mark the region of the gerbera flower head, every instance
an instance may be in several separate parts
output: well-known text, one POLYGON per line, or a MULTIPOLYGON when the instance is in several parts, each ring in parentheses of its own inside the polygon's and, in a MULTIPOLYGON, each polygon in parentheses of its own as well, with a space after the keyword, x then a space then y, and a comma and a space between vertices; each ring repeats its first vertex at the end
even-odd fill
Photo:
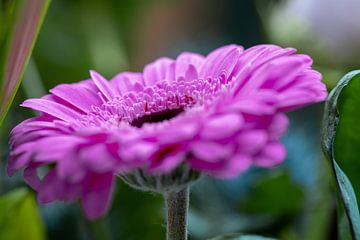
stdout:
POLYGON ((193 181, 202 173, 221 178, 235 177, 253 165, 263 167, 272 167, 285 159, 285 148, 278 140, 286 131, 288 119, 284 113, 302 106, 324 100, 327 93, 320 74, 311 68, 312 60, 308 55, 294 54, 295 49, 283 48, 273 45, 260 45, 244 50, 241 46, 229 45, 215 50, 206 56, 187 52, 181 54, 175 59, 161 58, 145 66, 143 73, 124 72, 108 81, 95 71, 90 71, 91 79, 72 84, 61 84, 50 90, 50 94, 40 98, 27 100, 21 105, 39 111, 40 115, 24 121, 14 128, 11 134, 11 150, 8 168, 9 175, 23 168, 25 181, 38 192, 38 200, 43 203, 58 200, 71 201, 79 198, 88 217, 95 218, 104 214, 109 204, 115 176, 120 176, 129 184, 159 191, 193 181))

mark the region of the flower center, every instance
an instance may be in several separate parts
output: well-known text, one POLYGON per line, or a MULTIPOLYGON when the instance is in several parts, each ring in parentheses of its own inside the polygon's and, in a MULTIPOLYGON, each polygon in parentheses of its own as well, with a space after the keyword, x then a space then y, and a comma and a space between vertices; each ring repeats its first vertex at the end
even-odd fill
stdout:
POLYGON ((135 91, 129 92, 121 96, 118 96, 106 102, 101 106, 93 106, 91 111, 84 115, 80 120, 81 124, 84 126, 119 127, 121 124, 126 123, 134 127, 140 128, 146 123, 158 123, 163 121, 172 119, 196 104, 203 105, 217 96, 221 88, 226 85, 221 83, 220 78, 214 79, 195 79, 191 81, 183 79, 179 79, 175 82, 161 82, 153 86, 142 86, 135 91))
POLYGON ((167 109, 159 112, 155 112, 148 115, 144 115, 138 118, 136 118, 129 124, 131 125, 138 128, 141 128, 144 123, 154 123, 161 122, 165 120, 169 120, 175 117, 184 111, 184 108, 181 108, 177 109, 167 109))

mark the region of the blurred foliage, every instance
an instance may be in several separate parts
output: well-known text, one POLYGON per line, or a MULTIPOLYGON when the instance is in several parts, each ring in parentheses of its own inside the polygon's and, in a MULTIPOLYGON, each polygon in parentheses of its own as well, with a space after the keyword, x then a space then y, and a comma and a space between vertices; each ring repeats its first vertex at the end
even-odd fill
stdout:
POLYGON ((209 239, 210 240, 276 240, 273 238, 269 238, 260 236, 252 235, 233 234, 232 234, 227 234, 225 235, 209 239))
POLYGON ((44 227, 40 216, 38 212, 37 207, 33 193, 23 188, 19 188, 8 193, 0 197, 0 239, 8 240, 31 239, 42 240, 46 239, 44 227))
POLYGON ((298 213, 302 206, 304 198, 302 189, 290 181, 289 176, 286 172, 275 172, 268 176, 265 176, 256 183, 251 190, 253 194, 248 198, 243 200, 240 206, 240 211, 244 213, 262 214, 267 215, 272 215, 280 217, 284 214, 289 215, 294 215, 298 213), (275 203, 282 203, 280 204, 273 204, 275 203))
POLYGON ((358 125, 359 119, 358 111, 360 106, 360 99, 359 95, 360 85, 360 69, 349 73, 342 78, 331 93, 327 101, 325 112, 323 127, 323 143, 324 151, 328 156, 332 165, 339 190, 339 194, 343 203, 339 205, 339 217, 340 227, 339 231, 340 239, 348 239, 349 229, 354 239, 360 239, 360 218, 358 206, 360 197, 359 188, 360 179, 358 173, 360 165, 358 159, 360 151, 360 129, 358 125), (348 222, 344 217, 346 213, 348 222))

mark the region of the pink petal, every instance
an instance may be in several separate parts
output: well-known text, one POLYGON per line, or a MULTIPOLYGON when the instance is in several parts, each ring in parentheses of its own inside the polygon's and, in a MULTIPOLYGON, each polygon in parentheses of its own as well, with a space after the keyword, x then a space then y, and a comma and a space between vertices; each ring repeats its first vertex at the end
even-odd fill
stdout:
POLYGON ((267 115, 275 113, 276 109, 275 105, 269 104, 263 99, 259 98, 261 96, 257 95, 250 95, 249 97, 238 99, 234 102, 223 106, 221 110, 225 112, 232 113, 237 112, 240 114, 245 113, 254 115, 259 116, 263 115, 267 115))
POLYGON ((99 143, 97 144, 93 144, 83 148, 79 151, 78 156, 78 162, 80 159, 83 165, 82 167, 86 166, 89 169, 94 172, 100 173, 108 171, 111 171, 114 167, 115 163, 116 163, 114 158, 109 151, 105 143, 99 143))
POLYGON ((284 135, 286 131, 289 124, 289 122, 288 117, 284 114, 276 114, 273 118, 273 119, 270 126, 269 126, 268 130, 270 134, 273 138, 278 138, 284 135))
POLYGON ((235 48, 232 50, 225 56, 224 57, 221 62, 218 62, 217 65, 214 66, 214 70, 213 77, 216 78, 220 77, 221 74, 225 74, 225 78, 227 79, 230 75, 237 64, 239 60, 242 50, 241 48, 235 48))
POLYGON ((175 61, 169 58, 160 58, 157 60, 149 64, 144 67, 144 73, 143 73, 145 85, 150 86, 154 85, 158 82, 166 80, 170 80, 172 81, 174 79, 167 79, 170 74, 170 67, 174 62, 175 61))
POLYGON ((181 164, 186 158, 185 154, 182 152, 181 152, 174 154, 170 154, 166 156, 160 161, 156 162, 151 165, 149 169, 151 173, 155 174, 160 174, 167 173, 173 170, 181 164))
POLYGON ((245 94, 254 91, 259 88, 265 88, 276 89, 277 85, 281 86, 280 83, 286 83, 293 80, 304 68, 304 64, 301 59, 296 57, 288 56, 274 60, 267 64, 257 70, 249 80, 242 88, 238 93, 245 94))
POLYGON ((201 142, 197 142, 191 143, 190 148, 191 152, 193 153, 195 157, 202 160, 203 161, 212 162, 222 160, 229 158, 232 154, 234 150, 232 146, 228 145, 224 145, 215 143, 211 141, 199 141, 201 142))
POLYGON ((185 79, 189 81, 190 81, 198 79, 198 72, 196 68, 192 65, 189 65, 188 69, 185 72, 185 79))
POLYGON ((114 189, 115 178, 110 172, 105 174, 97 174, 89 175, 87 179, 83 184, 83 192, 81 198, 81 205, 85 212, 86 216, 90 219, 95 219, 104 216, 108 209, 110 205, 111 201, 112 193, 114 189))
POLYGON ((227 163, 224 167, 223 169, 216 171, 209 171, 209 174, 213 175, 219 178, 227 179, 236 177, 241 173, 248 169, 251 166, 252 162, 250 157, 246 155, 242 155, 236 154, 238 155, 234 155, 231 159, 228 159, 227 163))
POLYGON ((38 190, 38 194, 37 198, 38 202, 42 204, 52 202, 59 198, 58 192, 59 190, 59 182, 56 175, 56 170, 52 168, 47 174, 42 181, 42 183, 40 189, 38 190))
POLYGON ((30 108, 43 112, 60 119, 69 122, 71 122, 75 120, 80 118, 81 116, 79 113, 65 106, 55 102, 44 99, 29 99, 24 102, 21 106, 30 108))
POLYGON ((54 137, 49 136, 45 138, 43 138, 35 142, 35 146, 33 147, 32 152, 36 154, 36 158, 35 163, 36 161, 43 162, 50 162, 57 161, 61 160, 63 156, 64 156, 73 148, 82 141, 81 139, 70 135, 61 135, 57 136, 52 136, 54 137), (45 149, 44 146, 48 146, 45 149))
POLYGON ((150 157, 154 154, 157 149, 157 148, 156 144, 152 143, 148 143, 143 141, 139 141, 134 143, 133 143, 128 146, 125 147, 120 149, 120 153, 122 158, 123 158, 125 163, 132 164, 137 164, 140 162, 145 163, 143 162, 149 161, 150 157))
POLYGON ((87 169, 81 165, 81 162, 76 157, 75 153, 69 152, 67 152, 59 162, 58 160, 57 167, 57 172, 59 179, 66 180, 70 182, 71 183, 79 182, 80 181, 85 177, 87 169))
POLYGON ((234 95, 238 94, 246 83, 250 80, 251 75, 257 71, 261 67, 280 57, 289 55, 297 51, 295 50, 297 49, 289 48, 284 49, 274 45, 257 45, 257 46, 247 49, 243 52, 239 59, 239 64, 238 68, 239 68, 237 75, 235 76, 237 83, 235 88, 234 86, 234 95))
POLYGON ((268 135, 265 130, 248 130, 250 131, 245 131, 240 133, 237 138, 237 144, 238 148, 241 153, 254 154, 261 150, 263 146, 264 147, 268 140, 268 135))
POLYGON ((7 172, 9 176, 11 176, 17 171, 26 166, 31 160, 32 151, 31 153, 30 151, 24 153, 19 156, 10 156, 9 160, 8 161, 7 172))
POLYGON ((144 81, 141 73, 133 72, 123 72, 125 73, 121 73, 112 78, 111 82, 110 80, 110 84, 111 84, 113 89, 116 89, 118 95, 121 95, 133 90, 136 83, 144 84, 144 81))
POLYGON ((217 116, 212 117, 206 122, 205 123, 202 130, 201 131, 200 136, 205 139, 221 139, 230 137, 236 133, 238 131, 239 131, 243 123, 243 121, 242 117, 238 114, 228 113, 229 114, 225 114, 217 116))
POLYGON ((196 120, 197 119, 182 119, 182 121, 178 121, 176 122, 174 127, 168 128, 158 134, 158 139, 159 143, 169 144, 181 142, 193 139, 195 138, 199 131, 200 125, 196 120))
POLYGON ((37 191, 40 187, 41 186, 41 182, 37 174, 37 166, 32 164, 31 165, 27 167, 24 171, 24 179, 27 184, 32 188, 37 191))
POLYGON ((101 106, 102 103, 98 95, 84 87, 80 84, 61 84, 50 90, 51 93, 60 98, 66 101, 72 105, 83 111, 85 113, 91 110, 91 106, 101 106))
POLYGON ((116 95, 116 94, 113 90, 109 82, 105 78, 95 71, 91 70, 90 73, 92 79, 98 88, 104 95, 108 100, 109 100, 113 99, 116 95))
POLYGON ((209 54, 207 55, 206 60, 202 67, 199 76, 205 79, 214 76, 215 71, 219 70, 214 66, 219 66, 224 60, 224 59, 229 53, 233 51, 237 51, 242 52, 243 50, 244 49, 240 46, 236 45, 228 45, 217 49, 213 51, 209 54))
POLYGON ((52 137, 60 134, 61 133, 57 130, 53 129, 49 129, 43 128, 45 129, 42 129, 30 131, 25 132, 20 135, 20 133, 16 134, 13 134, 13 141, 11 141, 11 144, 14 148, 21 144, 28 142, 35 141, 43 137, 52 137))
POLYGON ((187 72, 190 67, 192 72, 193 71, 192 75, 194 75, 194 72, 198 72, 205 59, 202 55, 197 54, 193 53, 185 52, 178 56, 176 60, 175 75, 175 79, 179 79, 181 77, 185 77, 185 73, 187 72))
POLYGON ((260 167, 271 167, 276 165, 282 162, 285 158, 286 154, 286 150, 284 146, 279 142, 272 142, 267 145, 262 151, 260 155, 255 158, 255 165, 256 165, 260 167))

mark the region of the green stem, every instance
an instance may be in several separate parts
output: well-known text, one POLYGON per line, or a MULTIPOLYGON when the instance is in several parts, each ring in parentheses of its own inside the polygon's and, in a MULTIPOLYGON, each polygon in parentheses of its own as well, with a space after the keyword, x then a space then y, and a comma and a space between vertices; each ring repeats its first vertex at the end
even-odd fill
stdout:
POLYGON ((187 240, 187 216, 189 204, 189 188, 187 187, 179 191, 175 191, 169 192, 164 194, 166 204, 167 218, 167 240, 187 240))

